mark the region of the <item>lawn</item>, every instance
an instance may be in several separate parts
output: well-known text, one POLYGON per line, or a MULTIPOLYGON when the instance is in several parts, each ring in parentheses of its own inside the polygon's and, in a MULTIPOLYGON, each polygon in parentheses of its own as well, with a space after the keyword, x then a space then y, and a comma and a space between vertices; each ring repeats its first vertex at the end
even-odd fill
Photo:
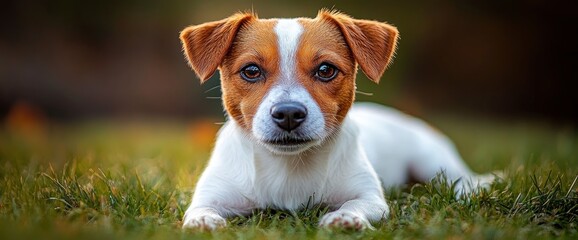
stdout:
POLYGON ((124 123, 110 122, 7 124, 0 132, 0 239, 193 239, 197 238, 236 239, 300 239, 307 238, 330 239, 371 238, 452 239, 531 239, 558 238, 578 239, 578 135, 576 129, 537 123, 498 122, 450 117, 438 117, 430 121, 454 140, 469 165, 477 172, 504 171, 505 179, 496 183, 489 189, 467 199, 456 199, 449 188, 436 183, 444 180, 440 177, 429 183, 387 190, 386 197, 392 209, 392 214, 386 222, 376 225, 376 231, 353 232, 319 230, 316 225, 320 215, 328 210, 316 205, 294 213, 270 210, 256 211, 251 217, 229 219, 227 228, 213 233, 181 231, 181 219, 190 199, 195 183, 207 160, 217 126, 208 121, 191 123, 173 122, 124 123))

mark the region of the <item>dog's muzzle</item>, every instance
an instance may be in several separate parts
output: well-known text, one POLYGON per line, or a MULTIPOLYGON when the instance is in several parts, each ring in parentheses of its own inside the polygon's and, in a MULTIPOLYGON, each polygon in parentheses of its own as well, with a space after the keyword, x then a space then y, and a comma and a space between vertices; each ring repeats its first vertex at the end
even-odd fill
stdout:
POLYGON ((318 140, 312 137, 311 132, 307 131, 305 125, 304 125, 308 115, 307 107, 301 103, 293 101, 275 103, 270 109, 270 118, 277 129, 271 134, 261 140, 271 151, 282 154, 295 154, 310 148, 312 146, 318 144, 318 140))

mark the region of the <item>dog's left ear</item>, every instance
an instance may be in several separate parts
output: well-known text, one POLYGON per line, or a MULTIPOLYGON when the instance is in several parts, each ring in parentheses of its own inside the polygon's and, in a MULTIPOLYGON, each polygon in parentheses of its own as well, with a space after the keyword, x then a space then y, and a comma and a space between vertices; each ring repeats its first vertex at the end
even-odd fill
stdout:
POLYGON ((333 11, 321 10, 317 17, 323 19, 333 22, 338 26, 351 50, 356 60, 365 74, 373 81, 378 83, 385 70, 392 60, 396 47, 398 36, 399 34, 397 28, 385 23, 375 21, 361 20, 354 19, 345 14, 333 11))
POLYGON ((212 76, 226 55, 239 29, 246 23, 257 18, 251 13, 239 13, 222 20, 211 22, 185 28, 180 34, 180 39, 182 43, 185 54, 191 67, 203 83, 212 76))

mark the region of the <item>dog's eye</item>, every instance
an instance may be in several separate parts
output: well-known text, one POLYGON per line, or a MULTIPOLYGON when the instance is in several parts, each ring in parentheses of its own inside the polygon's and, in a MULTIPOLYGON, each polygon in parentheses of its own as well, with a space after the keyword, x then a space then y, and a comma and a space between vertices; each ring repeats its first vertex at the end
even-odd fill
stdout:
POLYGON ((330 64, 324 63, 322 63, 317 70, 315 74, 315 77, 320 80, 324 82, 327 82, 332 80, 337 76, 338 70, 336 67, 330 64))
POLYGON ((245 80, 249 82, 255 82, 261 79, 262 79, 263 75, 261 69, 256 65, 254 63, 243 68, 240 73, 241 77, 245 80))

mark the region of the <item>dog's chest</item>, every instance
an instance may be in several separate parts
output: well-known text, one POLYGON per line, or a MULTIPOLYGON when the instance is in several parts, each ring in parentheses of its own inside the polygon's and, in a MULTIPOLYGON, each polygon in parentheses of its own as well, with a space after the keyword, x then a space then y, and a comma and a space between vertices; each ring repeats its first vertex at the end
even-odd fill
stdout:
POLYGON ((262 154, 256 153, 255 158, 255 170, 254 187, 255 201, 262 207, 272 207, 280 209, 296 209, 304 207, 308 204, 315 204, 321 201, 326 189, 327 173, 324 161, 311 161, 319 159, 311 159, 304 157, 294 157, 276 156, 269 154, 262 154))

